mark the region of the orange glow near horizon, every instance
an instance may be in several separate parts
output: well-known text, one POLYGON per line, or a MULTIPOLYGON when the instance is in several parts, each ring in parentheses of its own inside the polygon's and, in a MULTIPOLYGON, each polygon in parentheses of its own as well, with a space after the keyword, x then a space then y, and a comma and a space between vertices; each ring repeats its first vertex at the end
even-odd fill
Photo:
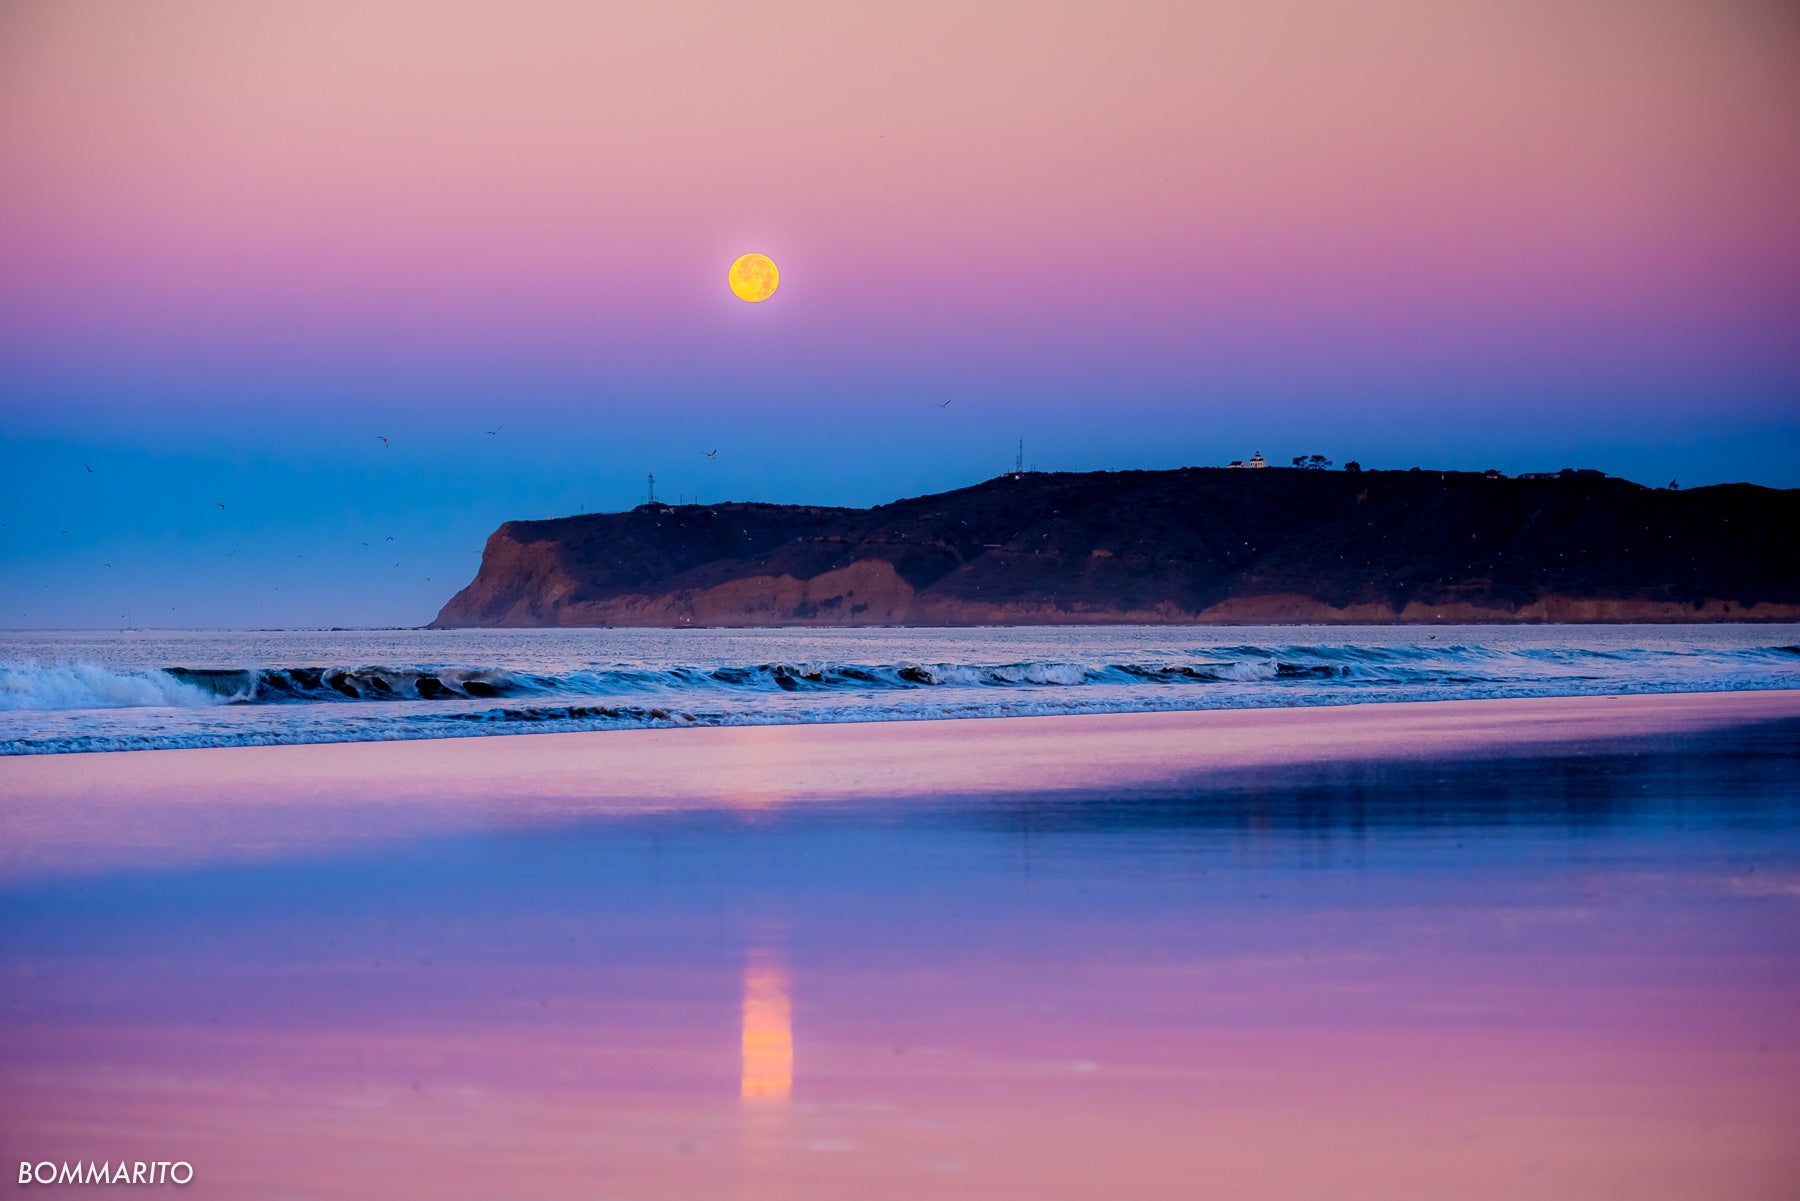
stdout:
POLYGON ((779 966, 756 958, 746 968, 743 1012, 741 1097, 745 1100, 786 1101, 792 1088, 793 1049, 788 981, 786 974, 779 966))

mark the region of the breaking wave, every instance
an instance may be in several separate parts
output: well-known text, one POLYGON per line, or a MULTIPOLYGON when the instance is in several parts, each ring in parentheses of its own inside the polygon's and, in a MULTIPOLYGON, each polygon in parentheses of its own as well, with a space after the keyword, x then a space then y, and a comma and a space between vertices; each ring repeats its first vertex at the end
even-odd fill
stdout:
POLYGON ((136 673, 114 671, 90 664, 51 666, 0 667, 0 711, 105 709, 147 707, 188 707, 225 703, 223 699, 166 672, 136 673))
MULTIPOLYGON (((176 666, 125 672, 88 664, 0 666, 0 710, 27 711, 272 705, 313 703, 470 701, 545 698, 605 700, 650 695, 725 698, 760 693, 866 694, 937 689, 1067 689, 1107 685, 1142 688, 1251 684, 1366 688, 1556 684, 1567 687, 1611 681, 1625 686, 1695 670, 1735 686, 1758 686, 1757 677, 1793 673, 1800 647, 1784 645, 1709 652, 1660 650, 1518 649, 1416 646, 1240 646, 1213 648, 1189 658, 1120 663, 1035 660, 1006 663, 776 663, 655 668, 614 664, 551 674, 487 667, 421 665, 295 666, 267 668, 208 668, 176 666)), ((599 705, 595 714, 619 710, 619 705, 599 705)), ((580 713, 581 705, 551 712, 580 713)))

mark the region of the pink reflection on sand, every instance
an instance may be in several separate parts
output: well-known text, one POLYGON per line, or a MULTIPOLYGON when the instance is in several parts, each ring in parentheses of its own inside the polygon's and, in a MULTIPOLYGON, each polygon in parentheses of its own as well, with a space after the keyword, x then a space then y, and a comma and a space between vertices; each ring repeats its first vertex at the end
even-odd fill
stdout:
MULTIPOLYGON (((0 1150, 37 1158, 184 1158, 197 1165, 192 1197, 899 1198, 1440 1198, 1556 1201, 1787 1198, 1800 1174, 1800 1027, 1793 1013, 1795 873, 1561 867, 1587 883, 1541 896, 1527 876, 1495 875, 1494 903, 1422 907, 1403 897, 1290 908, 1281 901, 1318 870, 1255 864, 1277 896, 1220 906, 1044 907, 1049 881, 1014 882, 1000 859, 959 860, 955 873, 890 882, 881 921, 851 924, 827 900, 791 914, 794 930, 754 934, 746 962, 693 892, 709 850, 663 899, 596 892, 589 908, 523 904, 499 888, 480 904, 403 918, 396 955, 346 936, 370 928, 367 907, 257 919, 297 951, 262 958, 208 938, 205 908, 171 908, 166 941, 85 947, 40 937, 0 958, 0 1150), (963 910, 914 907, 934 887, 987 880, 963 910), (794 1098, 794 980, 804 984, 805 1089, 794 1098), (609 935, 567 951, 556 922, 609 935), (1200 938, 1205 923, 1231 925, 1233 939, 1200 938)), ((573 814, 869 796, 1004 793, 1022 779, 1064 786, 1327 756, 1553 744, 1603 733, 1674 731, 1795 709, 1792 694, 1358 707, 1342 710, 557 736, 405 745, 70 757, 61 765, 0 764, 5 870, 26 878, 114 862, 211 862, 573 814)))
POLYGON ((142 866, 254 861, 433 834, 510 827, 577 816, 718 808, 749 812, 802 802, 992 796, 1069 789, 1137 790, 1249 767, 1536 751, 1607 738, 1683 734, 1800 715, 1800 691, 1447 701, 1312 708, 1244 710, 554 734, 401 742, 0 757, 0 878, 142 866))
MULTIPOLYGON (((932 988, 841 967, 825 984, 840 1003, 887 988, 923 1019, 904 1055, 894 1052, 887 1018, 846 1002, 808 1050, 824 1065, 803 1106, 791 1104, 791 998, 785 969, 754 958, 743 975, 744 1075, 735 1114, 705 1060, 718 1054, 730 1010, 689 1007, 663 1018, 625 996, 592 1003, 564 1021, 510 1030, 472 1014, 464 1025, 417 1031, 349 1025, 223 1031, 150 1025, 98 1029, 76 1020, 11 1033, 0 1059, 0 1115, 7 1145, 55 1159, 129 1145, 131 1155, 179 1155, 197 1164, 196 1196, 306 1195, 328 1197, 761 1197, 808 1198, 1188 1197, 1548 1199, 1782 1198, 1800 1166, 1789 1137, 1800 1111, 1792 1086, 1792 1047, 1792 1022, 1766 1014, 1740 1035, 1678 1038, 1627 1017, 1646 997, 1622 996, 1615 1014, 1565 1013, 1561 989, 1534 989, 1477 1028, 1398 1017, 1343 1024, 1332 996, 1352 980, 1298 961, 1197 973, 1251 1011, 1284 1012, 1309 993, 1321 998, 1280 1021, 1235 1021, 1192 1011, 1196 978, 1155 963, 1117 964, 1118 980, 1071 976, 1065 1004, 1049 1007, 1027 986, 1048 976, 960 964, 971 985, 953 1004, 931 1004, 932 988), (1106 1010, 1118 986, 1152 1002, 1138 1024, 1106 1010)), ((1681 1008, 1713 1033, 1756 997, 1714 983, 1681 1008)), ((1408 995, 1422 965, 1405 959, 1385 962, 1396 999, 1408 995)), ((1554 951, 1539 967, 1552 980, 1567 966, 1554 951)), ((683 990, 706 983, 685 967, 683 990)))

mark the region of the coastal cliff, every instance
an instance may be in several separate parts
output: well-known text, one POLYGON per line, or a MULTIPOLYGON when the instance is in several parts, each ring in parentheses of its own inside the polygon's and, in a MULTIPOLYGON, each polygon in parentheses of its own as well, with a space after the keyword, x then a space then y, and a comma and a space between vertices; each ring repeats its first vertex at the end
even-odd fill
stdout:
POLYGON ((1456 472, 1192 469, 1007 475, 956 491, 859 509, 743 503, 640 507, 627 512, 505 523, 488 540, 477 577, 442 608, 434 627, 931 625, 1102 623, 1668 622, 1800 620, 1800 492, 1738 484, 1668 492, 1596 475, 1517 479, 1456 472))

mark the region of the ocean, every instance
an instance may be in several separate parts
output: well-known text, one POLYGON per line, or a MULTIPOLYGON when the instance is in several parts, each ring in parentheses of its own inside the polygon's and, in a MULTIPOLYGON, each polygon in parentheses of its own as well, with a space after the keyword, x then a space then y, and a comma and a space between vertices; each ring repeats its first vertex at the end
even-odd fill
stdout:
POLYGON ((1725 626, 1155 627, 933 629, 683 630, 46 631, 0 633, 0 755, 408 739, 625 728, 876 721, 1625 693, 1800 688, 1800 625, 1725 626))

